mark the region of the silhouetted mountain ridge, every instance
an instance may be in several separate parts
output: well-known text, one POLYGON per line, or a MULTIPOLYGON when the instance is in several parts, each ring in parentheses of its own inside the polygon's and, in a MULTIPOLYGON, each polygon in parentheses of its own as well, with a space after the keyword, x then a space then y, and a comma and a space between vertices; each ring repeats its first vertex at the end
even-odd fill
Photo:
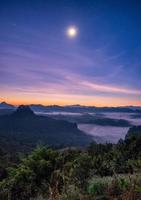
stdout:
POLYGON ((7 144, 7 140, 10 145, 13 145, 12 148, 18 148, 22 149, 23 145, 30 146, 35 146, 40 143, 45 144, 47 144, 55 146, 61 146, 59 145, 68 146, 82 146, 87 145, 91 140, 92 142, 92 137, 87 135, 78 129, 76 123, 71 123, 64 120, 56 120, 49 117, 35 115, 33 111, 27 106, 19 106, 16 111, 9 115, 1 115, 0 118, 0 141, 5 141, 7 144))
POLYGON ((14 108, 16 107, 11 104, 9 104, 5 102, 1 102, 0 105, 0 109, 16 109, 14 108))
POLYGON ((16 110, 17 111, 15 111, 11 114, 16 117, 31 117, 35 116, 34 112, 32 110, 29 106, 20 105, 16 110))
MULTIPOLYGON (((79 113, 84 112, 122 112, 133 113, 133 112, 137 113, 141 113, 141 107, 139 106, 128 106, 110 107, 104 107, 88 106, 78 105, 80 104, 64 106, 55 105, 51 105, 45 106, 41 104, 29 104, 31 105, 27 105, 35 112, 81 112, 79 113)), ((1 103, 0 104, 0 108, 9 109, 15 109, 16 107, 10 104, 5 103, 7 102, 3 102, 1 103)))

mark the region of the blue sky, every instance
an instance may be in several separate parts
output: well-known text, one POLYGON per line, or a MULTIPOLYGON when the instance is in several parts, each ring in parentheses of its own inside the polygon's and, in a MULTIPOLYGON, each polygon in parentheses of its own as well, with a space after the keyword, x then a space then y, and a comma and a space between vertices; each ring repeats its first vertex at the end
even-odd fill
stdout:
POLYGON ((0 34, 0 100, 11 102, 16 104, 25 103, 60 104, 79 104, 104 106, 133 105, 141 105, 141 11, 141 1, 131 1, 83 0, 20 0, 16 1, 0 0, 0 25, 1 29, 0 34), (66 33, 67 27, 74 26, 78 28, 78 35, 74 38, 69 38, 66 33))

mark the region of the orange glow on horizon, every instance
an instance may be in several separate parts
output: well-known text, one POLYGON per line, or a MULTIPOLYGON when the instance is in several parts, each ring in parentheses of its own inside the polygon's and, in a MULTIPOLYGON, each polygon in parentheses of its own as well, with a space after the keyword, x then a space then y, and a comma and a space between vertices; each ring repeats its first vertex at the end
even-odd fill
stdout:
POLYGON ((42 99, 30 98, 18 98, 14 100, 12 99, 14 98, 0 98, 0 102, 6 102, 13 105, 17 106, 22 104, 26 105, 33 104, 41 104, 46 106, 51 105, 58 105, 62 106, 69 105, 74 105, 78 104, 82 105, 89 106, 106 107, 104 106, 110 107, 127 106, 133 105, 134 106, 141 106, 141 101, 134 100, 130 100, 125 98, 119 98, 101 97, 83 97, 83 99, 79 97, 79 100, 77 96, 76 100, 72 95, 72 98, 60 99, 62 98, 54 99, 50 99, 46 100, 46 98, 42 99))

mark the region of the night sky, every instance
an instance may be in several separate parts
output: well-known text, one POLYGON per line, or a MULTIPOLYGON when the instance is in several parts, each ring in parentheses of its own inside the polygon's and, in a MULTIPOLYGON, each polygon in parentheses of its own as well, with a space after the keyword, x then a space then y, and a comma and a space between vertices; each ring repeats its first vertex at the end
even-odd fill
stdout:
POLYGON ((141 105, 141 1, 120 0, 116 1, 98 0, 11 0, 0 0, 0 101, 6 101, 10 103, 19 104, 41 103, 45 105, 52 104, 66 105, 71 104, 77 104, 103 106, 141 105), (77 29, 77 33, 75 37, 69 37, 66 32, 71 25, 77 29))

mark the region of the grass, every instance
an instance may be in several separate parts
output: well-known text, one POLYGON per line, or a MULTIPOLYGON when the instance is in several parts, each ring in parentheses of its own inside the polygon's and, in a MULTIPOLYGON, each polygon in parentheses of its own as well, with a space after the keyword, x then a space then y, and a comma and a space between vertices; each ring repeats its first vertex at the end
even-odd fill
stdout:
MULTIPOLYGON (((114 197, 129 196, 127 197, 132 196, 133 193, 140 196, 140 200, 141 198, 141 174, 137 174, 133 175, 118 175, 111 177, 112 176, 106 177, 99 177, 95 176, 89 181, 87 190, 89 195, 93 196, 94 197, 100 197, 100 199, 104 198, 105 196, 105 199, 110 199, 110 196, 114 197)), ((125 198, 125 200, 127 199, 129 198, 125 198)), ((133 200, 135 199, 134 197, 133 200)))

